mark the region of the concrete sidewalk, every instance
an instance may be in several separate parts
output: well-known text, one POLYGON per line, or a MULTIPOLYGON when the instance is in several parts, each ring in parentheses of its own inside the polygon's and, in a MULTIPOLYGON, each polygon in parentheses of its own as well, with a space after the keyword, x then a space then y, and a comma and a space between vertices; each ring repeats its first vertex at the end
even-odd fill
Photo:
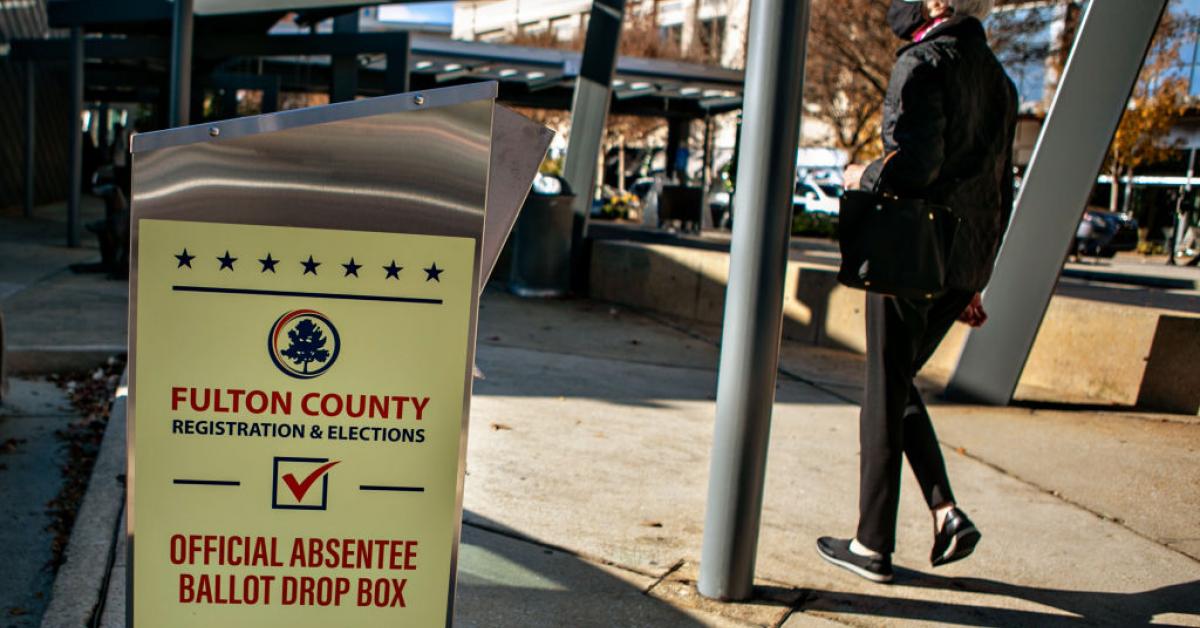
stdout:
MULTIPOLYGON (((855 515, 857 468, 856 406, 817 386, 781 377, 774 422, 754 601, 725 605, 700 598, 695 591, 712 429, 716 347, 635 313, 587 301, 521 301, 499 291, 488 292, 481 317, 479 361, 487 379, 475 383, 455 624, 463 626, 749 626, 961 624, 972 625, 1124 625, 1150 623, 1200 626, 1200 549, 1195 518, 1200 472, 1194 463, 1200 442, 1200 424, 1187 419, 945 406, 933 410, 959 497, 984 532, 984 541, 972 559, 935 571, 927 567, 930 523, 914 483, 905 478, 895 585, 873 585, 823 563, 812 548, 817 535, 851 533, 855 515)), ((120 552, 106 607, 106 626, 120 626, 124 616, 120 552)))
MULTIPOLYGON (((813 549, 816 536, 852 534, 857 505, 857 395, 862 359, 844 351, 785 343, 773 426, 754 601, 726 605, 701 599, 695 592, 712 434, 718 350, 714 330, 689 328, 587 300, 527 301, 492 288, 481 302, 478 361, 487 378, 476 382, 472 410, 456 622, 460 626, 749 626, 944 624, 989 625, 1200 624, 1200 457, 1200 423, 1193 417, 936 405, 932 410, 958 497, 985 534, 972 559, 933 571, 927 565, 932 526, 915 485, 906 474, 900 518, 897 584, 873 585, 823 563, 813 549)), ((80 275, 78 287, 61 291, 67 259, 59 258, 45 281, 29 281, 3 303, 13 337, 55 328, 62 346, 87 344, 103 329, 124 341, 124 283, 80 275), (98 296, 87 307, 88 325, 81 325, 71 299, 98 296), (19 316, 8 308, 20 296, 19 316)), ((110 546, 69 552, 66 571, 114 561, 110 579, 91 578, 59 593, 50 605, 91 609, 102 598, 104 626, 124 623, 123 550, 110 546)), ((7 268, 28 251, 1 243, 0 268, 7 268)), ((104 446, 111 455, 124 454, 123 431, 114 428, 104 446)), ((121 498, 107 477, 92 480, 107 489, 110 513, 121 498)))
MULTIPOLYGON (((99 262, 100 255, 94 234, 85 231, 80 248, 65 247, 64 205, 59 203, 36 208, 34 219, 24 219, 17 210, 0 211, 0 309, 4 314, 10 375, 37 374, 87 368, 102 363, 108 356, 124 351, 126 332, 127 282, 107 280, 103 274, 74 274, 69 267, 76 263, 99 262)), ((103 201, 93 196, 84 194, 80 218, 85 224, 104 215, 103 201)))
MULTIPOLYGON (((763 580, 763 599, 752 605, 700 605, 709 612, 762 625, 791 625, 817 618, 861 625, 928 622, 980 625, 1177 623, 1200 626, 1200 530, 1194 508, 1200 501, 1200 471, 1195 462, 1200 443, 1200 424, 1188 419, 946 406, 933 408, 958 496, 984 532, 984 542, 972 559, 934 571, 927 566, 932 527, 914 482, 906 475, 896 562, 902 569, 895 586, 876 586, 827 566, 812 545, 819 534, 851 534, 855 520, 857 491, 857 407, 823 389, 783 377, 778 388, 757 572, 763 580)), ((491 293, 481 318, 480 365, 489 378, 475 386, 465 518, 492 526, 660 579, 648 595, 691 609, 701 537, 713 414, 715 348, 696 345, 693 337, 630 313, 578 302, 530 303, 491 293), (544 324, 532 331, 516 322, 533 320, 544 324)))
POLYGON ((9 394, 0 405, 0 494, 4 504, 0 511, 0 593, 0 626, 7 628, 28 628, 37 626, 48 603, 54 579, 54 517, 50 511, 64 484, 61 467, 68 456, 64 443, 56 434, 81 418, 65 392, 52 382, 17 378, 10 382, 9 394))

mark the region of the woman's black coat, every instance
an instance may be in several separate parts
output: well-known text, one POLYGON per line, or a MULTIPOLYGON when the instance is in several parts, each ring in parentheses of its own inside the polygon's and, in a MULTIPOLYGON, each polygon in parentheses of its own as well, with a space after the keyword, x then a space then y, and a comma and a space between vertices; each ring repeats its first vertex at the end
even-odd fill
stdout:
POLYGON ((901 48, 888 85, 883 117, 884 157, 869 165, 861 181, 861 189, 920 199, 948 206, 963 220, 948 262, 948 287, 976 291, 987 285, 1013 205, 1013 173, 1011 155, 1017 115, 1017 92, 1011 81, 989 47, 983 25, 973 17, 955 16, 935 28, 922 41, 901 48))

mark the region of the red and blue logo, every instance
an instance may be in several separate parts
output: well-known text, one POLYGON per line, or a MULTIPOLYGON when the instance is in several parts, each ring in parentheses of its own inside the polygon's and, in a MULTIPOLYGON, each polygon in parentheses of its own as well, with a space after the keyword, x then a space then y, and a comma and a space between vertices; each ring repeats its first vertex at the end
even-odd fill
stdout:
POLYGON ((325 314, 313 310, 304 309, 288 312, 279 317, 272 326, 268 338, 268 352, 275 366, 286 375, 300 379, 312 379, 328 371, 337 360, 340 350, 340 338, 336 328, 325 314))

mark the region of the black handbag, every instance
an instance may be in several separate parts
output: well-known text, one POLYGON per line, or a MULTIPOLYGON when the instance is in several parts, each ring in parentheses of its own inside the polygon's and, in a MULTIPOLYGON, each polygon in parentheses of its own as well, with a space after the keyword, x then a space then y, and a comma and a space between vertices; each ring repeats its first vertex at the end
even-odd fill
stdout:
POLYGON ((960 220, 948 207, 932 204, 916 199, 905 199, 863 191, 847 191, 841 199, 838 233, 842 258, 837 280, 846 286, 882 294, 915 299, 933 299, 946 289, 947 263, 960 220))

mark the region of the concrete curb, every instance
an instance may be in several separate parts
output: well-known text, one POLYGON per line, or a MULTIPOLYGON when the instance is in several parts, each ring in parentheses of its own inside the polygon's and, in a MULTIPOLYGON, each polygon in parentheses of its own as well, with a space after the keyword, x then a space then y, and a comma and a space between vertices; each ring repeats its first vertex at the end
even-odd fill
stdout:
POLYGON ((123 533, 126 527, 126 518, 122 509, 112 567, 109 574, 108 584, 102 612, 97 625, 101 628, 125 628, 127 616, 127 574, 126 567, 128 555, 128 536, 123 533))
POLYGON ((41 621, 41 628, 76 628, 95 625, 94 616, 105 593, 117 538, 120 532, 118 525, 122 518, 125 490, 123 474, 126 468, 126 387, 128 374, 127 370, 121 380, 98 456, 65 553, 65 561, 57 571, 49 605, 41 621))
POLYGON ((1195 280, 1170 277, 1161 277, 1123 273, 1063 268, 1061 275, 1065 277, 1090 281, 1111 283, 1123 285, 1132 285, 1164 289, 1183 290, 1196 290, 1198 286, 1195 280))
MULTIPOLYGON (((1160 317, 1195 318, 1194 312, 1088 299, 1059 294, 1052 298, 1020 378, 1016 399, 1039 402, 1100 404, 1133 407, 1137 402, 1160 317)), ((729 262, 727 253, 690 248, 609 240, 595 243, 591 267, 590 298, 668 317, 715 326, 722 325, 729 262)), ((835 269, 799 261, 787 262, 783 332, 784 338, 809 345, 865 353, 865 293, 838 284, 835 269)), ((966 326, 956 324, 929 362, 925 375, 942 387, 953 371, 968 333, 966 326)), ((1188 398, 1186 390, 1171 390, 1173 397, 1188 398)))

